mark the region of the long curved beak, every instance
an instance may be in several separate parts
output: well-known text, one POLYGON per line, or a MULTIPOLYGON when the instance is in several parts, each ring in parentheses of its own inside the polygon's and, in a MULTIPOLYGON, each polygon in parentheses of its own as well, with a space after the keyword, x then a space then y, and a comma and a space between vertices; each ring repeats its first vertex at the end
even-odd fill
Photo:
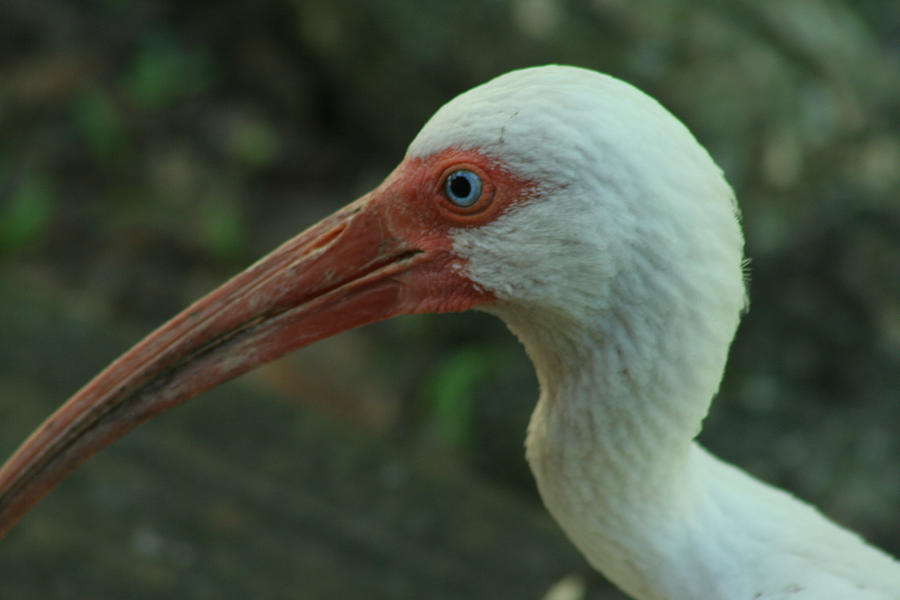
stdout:
POLYGON ((447 259, 434 260, 443 252, 421 236, 405 235, 395 209, 397 191, 387 183, 292 239, 164 324, 99 374, 37 428, 0 470, 0 538, 49 490, 92 455, 149 418, 261 364, 336 333, 404 313, 433 311, 422 298, 420 275, 447 259))

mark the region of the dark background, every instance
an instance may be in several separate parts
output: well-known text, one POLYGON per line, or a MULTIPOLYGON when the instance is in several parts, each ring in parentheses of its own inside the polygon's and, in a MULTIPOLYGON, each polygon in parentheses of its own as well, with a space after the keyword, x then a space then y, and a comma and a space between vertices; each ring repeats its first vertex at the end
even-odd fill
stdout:
MULTIPOLYGON (((687 123, 725 171, 741 203, 751 265, 751 310, 738 333, 724 383, 700 439, 716 453, 820 506, 827 514, 900 555, 900 46, 900 4, 889 0, 641 2, 618 0, 405 2, 398 0, 272 0, 253 2, 191 2, 0 0, 0 454, 6 455, 55 407, 103 366, 169 316, 287 238, 377 184, 402 157, 407 144, 434 109, 465 89, 515 67, 559 61, 603 70, 640 86, 687 123)), ((575 553, 543 510, 522 456, 525 425, 538 391, 525 355, 501 323, 481 314, 401 318, 322 342, 212 392, 135 431, 72 476, 0 543, 0 596, 7 598, 422 598, 541 598, 553 583, 574 572, 586 598, 621 598, 575 553)))

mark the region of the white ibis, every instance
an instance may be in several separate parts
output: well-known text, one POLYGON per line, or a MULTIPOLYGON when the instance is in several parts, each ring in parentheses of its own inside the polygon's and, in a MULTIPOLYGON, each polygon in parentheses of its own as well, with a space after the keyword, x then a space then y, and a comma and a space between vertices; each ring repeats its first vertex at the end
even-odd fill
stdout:
POLYGON ((405 313, 483 310, 501 317, 522 341, 538 372, 541 392, 527 435, 527 456, 547 508, 591 563, 632 597, 644 600, 900 599, 900 563, 823 517, 817 510, 715 458, 694 441, 721 378, 729 347, 744 306, 743 241, 734 197, 720 170, 686 128, 654 100, 615 78, 579 68, 550 66, 513 71, 459 96, 437 111, 414 140, 401 164, 378 188, 291 240, 163 325, 97 376, 41 425, 0 470, 0 536, 41 497, 88 457, 146 419, 224 381, 294 349, 351 328, 405 313))

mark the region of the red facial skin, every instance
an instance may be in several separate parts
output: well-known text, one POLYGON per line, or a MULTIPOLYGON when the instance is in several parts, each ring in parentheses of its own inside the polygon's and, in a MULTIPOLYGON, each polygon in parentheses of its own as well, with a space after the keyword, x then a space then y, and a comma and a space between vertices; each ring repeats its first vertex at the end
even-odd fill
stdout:
POLYGON ((492 301, 495 297, 465 278, 466 261, 453 253, 451 231, 455 228, 476 227, 491 221, 525 196, 530 186, 477 152, 451 149, 424 159, 406 159, 378 188, 301 233, 164 324, 100 373, 41 424, 0 469, 0 539, 42 497, 83 462, 145 420, 226 381, 296 349, 341 332, 402 314, 463 311, 492 301), (484 185, 479 199, 472 207, 456 208, 445 195, 444 182, 448 174, 463 167, 479 174, 484 185))

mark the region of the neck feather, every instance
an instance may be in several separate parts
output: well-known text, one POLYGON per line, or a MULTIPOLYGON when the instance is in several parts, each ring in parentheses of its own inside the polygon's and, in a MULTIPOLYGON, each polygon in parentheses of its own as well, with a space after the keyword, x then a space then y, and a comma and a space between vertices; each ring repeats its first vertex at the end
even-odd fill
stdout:
MULTIPOLYGON (((497 311, 523 342, 537 369, 542 391, 528 430, 527 456, 545 504, 568 535, 596 568, 638 600, 678 600, 690 598, 891 598, 890 590, 900 589, 900 568, 893 560, 824 518, 812 507, 758 481, 710 455, 693 441, 720 379, 728 342, 696 345, 720 350, 704 356, 658 339, 651 324, 605 319, 603 327, 585 328, 501 305, 497 311), (856 595, 860 585, 873 585, 872 596, 856 595), (651 351, 658 360, 646 360, 651 351)), ((703 328, 691 318, 666 322, 666 339, 690 343, 703 328)))

